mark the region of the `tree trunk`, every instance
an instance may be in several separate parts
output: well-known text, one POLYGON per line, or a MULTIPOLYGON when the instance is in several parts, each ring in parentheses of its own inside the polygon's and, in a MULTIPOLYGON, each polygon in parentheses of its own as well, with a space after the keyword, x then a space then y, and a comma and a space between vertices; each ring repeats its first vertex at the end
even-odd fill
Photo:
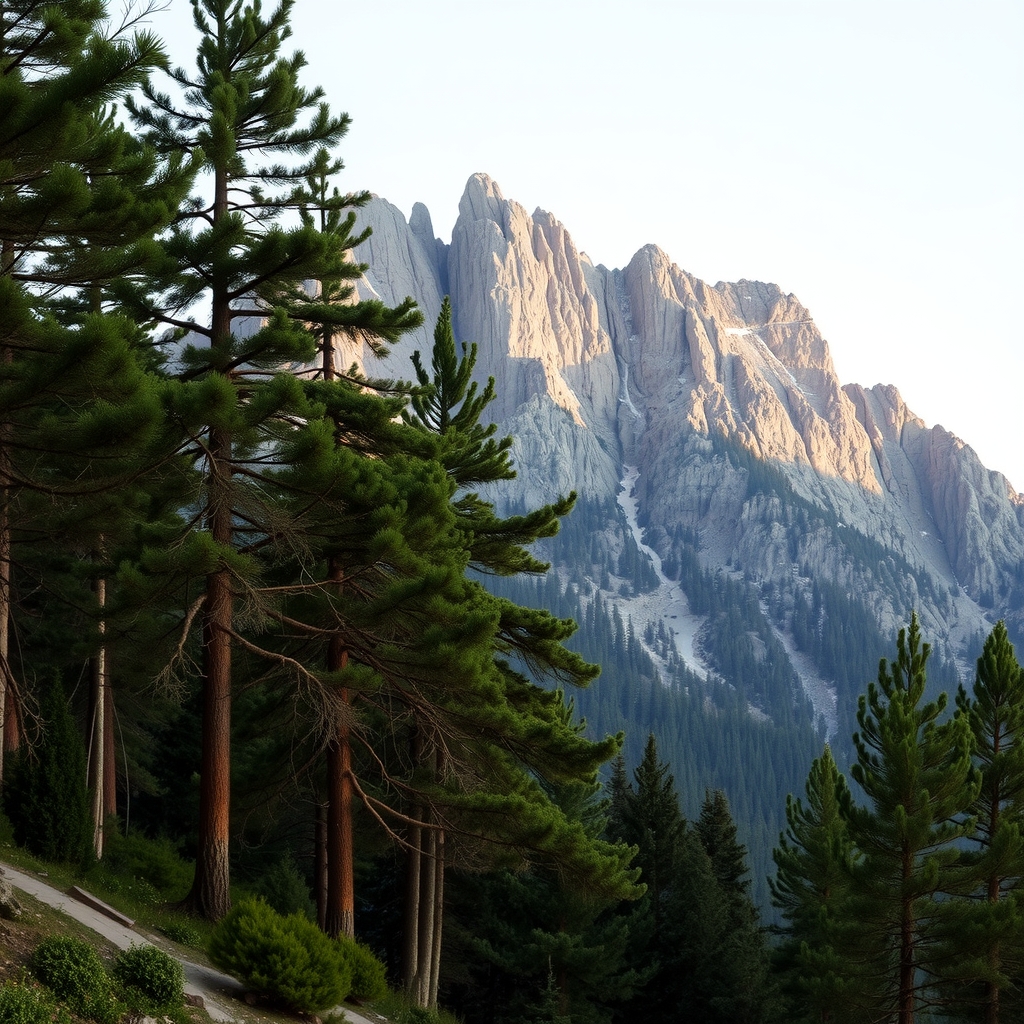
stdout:
POLYGON ((326 921, 328 870, 326 809, 323 804, 318 803, 315 809, 314 836, 314 893, 317 916, 317 924, 321 931, 326 931, 326 921))
MULTIPOLYGON (((207 576, 202 639, 203 689, 198 849, 193 887, 185 901, 186 909, 213 922, 222 918, 230 908, 230 867, 229 863, 232 677, 231 672, 231 632, 233 624, 232 576, 227 569, 221 568, 207 576)), ((229 489, 231 437, 217 427, 210 430, 210 449, 207 490, 210 504, 208 522, 212 538, 218 545, 229 546, 233 540, 229 489)))
MULTIPOLYGON (((327 831, 327 899, 324 931, 333 938, 343 935, 354 938, 354 875, 353 790, 349 712, 350 696, 348 689, 343 687, 340 692, 340 717, 335 726, 335 735, 327 750, 328 802, 327 831)), ((347 666, 348 652, 340 635, 336 632, 329 641, 327 655, 327 670, 333 672, 341 671, 347 666)), ((328 566, 328 580, 335 588, 340 589, 344 574, 340 561, 331 557, 328 566)))
MULTIPOLYGON (((12 697, 13 679, 9 657, 10 624, 11 618, 11 553, 10 492, 11 474, 10 451, 11 423, 0 420, 0 742, 0 791, 2 791, 4 770, 4 751, 7 746, 8 731, 6 713, 12 697)), ((2 356, 3 363, 8 364, 13 363, 13 353, 5 346, 2 356)), ((0 259, 0 265, 7 261, 0 259)))
POLYGON ((444 909, 445 854, 445 832, 439 829, 436 833, 434 870, 435 878, 433 919, 434 923, 431 947, 431 957, 429 975, 428 1000, 427 1004, 429 1008, 437 1008, 444 909))
POLYGON ((116 758, 116 753, 114 729, 114 705, 112 688, 108 685, 105 689, 104 738, 104 814, 108 817, 115 816, 117 812, 116 758))
MULTIPOLYGON (((898 1024, 914 1024, 914 989, 915 975, 914 936, 913 900, 904 894, 901 898, 901 911, 899 957, 898 1024)), ((911 855, 905 849, 903 859, 902 874, 905 882, 912 876, 911 855)))
POLYGON ((106 579, 98 579, 95 584, 95 592, 100 615, 99 625, 100 645, 92 660, 92 673, 90 701, 92 711, 88 768, 88 785, 91 795, 91 811, 93 830, 93 850, 97 860, 102 859, 104 846, 104 831, 105 809, 104 793, 106 774, 105 764, 106 748, 107 672, 105 634, 106 579))
MULTIPOLYGON (((403 984, 406 997, 412 1002, 416 1003, 417 975, 419 960, 420 908, 421 844, 422 828, 418 825, 409 825, 407 833, 407 850, 404 919, 403 950, 403 984)), ((410 817, 415 819, 420 812, 419 806, 410 810, 410 817)))
POLYGON ((437 889, 436 856, 437 836, 433 827, 421 831, 422 854, 420 858, 421 876, 420 889, 418 954, 416 972, 416 1005, 426 1008, 430 1005, 430 980, 432 961, 437 889))
POLYGON ((17 690, 9 678, 9 684, 6 689, 3 722, 3 734, 2 743, 4 751, 8 754, 13 753, 20 749, 22 738, 21 712, 17 690))
POLYGON ((345 936, 354 937, 354 877, 353 856, 351 752, 347 724, 339 724, 336 737, 327 750, 328 796, 327 831, 327 896, 324 931, 331 937, 345 936))

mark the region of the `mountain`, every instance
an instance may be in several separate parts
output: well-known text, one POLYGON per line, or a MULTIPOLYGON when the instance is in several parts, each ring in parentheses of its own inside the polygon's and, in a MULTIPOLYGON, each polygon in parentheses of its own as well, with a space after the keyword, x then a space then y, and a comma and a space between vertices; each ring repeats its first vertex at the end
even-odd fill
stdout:
POLYGON ((825 341, 801 301, 772 284, 748 281, 708 285, 679 268, 655 245, 644 246, 622 270, 593 265, 553 215, 506 200, 495 182, 478 173, 467 184, 449 246, 436 239, 427 209, 418 203, 408 220, 384 199, 373 199, 361 215, 374 232, 356 254, 369 265, 362 289, 392 303, 410 294, 422 305, 428 324, 381 364, 356 348, 343 355, 372 374, 410 378, 409 352, 430 350, 432 324, 445 293, 452 296, 456 339, 479 344, 478 375, 497 379, 498 398, 490 410, 501 432, 514 435, 518 480, 491 497, 508 508, 540 504, 573 489, 581 496, 578 510, 548 552, 555 570, 535 596, 581 623, 580 648, 605 666, 604 676, 578 702, 595 729, 626 728, 634 762, 650 728, 659 733, 692 814, 707 785, 725 787, 751 842, 774 843, 786 789, 800 791, 808 763, 828 737, 840 753, 848 748, 858 695, 894 650, 896 634, 915 609, 934 652, 930 672, 944 689, 970 679, 984 636, 1001 617, 1019 643, 1024 634, 1024 500, 1001 474, 985 469, 969 445, 939 426, 927 427, 891 385, 841 385, 825 341))

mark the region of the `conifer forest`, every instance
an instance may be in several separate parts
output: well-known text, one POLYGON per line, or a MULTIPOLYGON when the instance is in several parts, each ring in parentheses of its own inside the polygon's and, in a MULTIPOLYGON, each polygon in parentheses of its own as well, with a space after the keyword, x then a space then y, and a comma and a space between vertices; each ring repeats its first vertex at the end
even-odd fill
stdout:
MULTIPOLYGON (((89 865, 126 833, 168 843, 190 867, 179 905, 196 918, 217 921, 250 895, 370 946, 413 1007, 448 1009, 467 1024, 537 1024, 1024 1021, 1024 675, 1002 622, 983 640, 974 677, 947 696, 926 685, 930 648, 915 615, 894 638, 864 623, 856 643, 832 653, 864 687, 846 736, 825 747, 801 718, 779 718, 774 742, 725 688, 713 705, 679 671, 664 685, 645 651, 669 644, 652 629, 643 647, 601 598, 583 602, 546 567, 555 544, 585 545, 614 510, 553 493, 547 505, 503 512, 489 499, 516 470, 487 410, 501 382, 473 380, 476 347, 455 342, 447 300, 434 327, 434 348, 411 357, 405 382, 340 366, 341 341, 355 336, 381 354, 423 322, 416 304, 357 299, 356 211, 370 196, 344 192, 341 156, 348 124, 288 40, 295 1, 194 0, 193 63, 175 68, 137 10, 113 19, 103 0, 0 0, 0 787, 5 829, 40 858, 89 865), (792 794, 778 818, 739 832, 734 817, 753 787, 792 794), (699 728, 705 714, 729 724, 732 750, 709 751, 699 728)), ((730 585, 680 558, 664 567, 729 628, 730 585)), ((643 555, 624 545, 618 575, 644 581, 643 555)), ((758 672, 767 705, 778 682, 765 667, 736 666, 736 674, 758 672)))

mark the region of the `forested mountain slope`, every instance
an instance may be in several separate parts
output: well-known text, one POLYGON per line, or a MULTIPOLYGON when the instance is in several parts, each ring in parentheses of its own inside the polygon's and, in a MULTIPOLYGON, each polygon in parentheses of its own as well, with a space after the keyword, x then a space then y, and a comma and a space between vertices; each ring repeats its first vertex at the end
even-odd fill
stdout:
MULTIPOLYGON (((941 427, 926 427, 892 386, 841 385, 825 342, 804 305, 774 284, 746 281, 708 285, 682 270, 656 246, 644 246, 623 270, 596 266, 577 250, 567 229, 544 210, 529 214, 482 174, 468 181, 450 246, 436 238, 427 210, 417 204, 409 220, 384 200, 375 198, 360 216, 374 234, 355 254, 371 266, 362 288, 392 303, 412 294, 431 323, 445 293, 452 297, 456 338, 479 344, 478 377, 496 377, 498 397, 489 410, 502 432, 514 435, 518 479, 504 490, 525 507, 575 489, 581 505, 547 553, 557 569, 534 599, 580 621, 579 649, 604 665, 603 679, 576 700, 597 733, 625 726, 630 760, 638 759, 646 733, 654 728, 692 815, 708 785, 725 788, 754 850, 775 840, 784 792, 797 789, 823 738, 832 737, 841 766, 847 758, 856 700, 913 609, 935 651, 930 679, 938 689, 967 675, 993 622, 1002 617, 1017 641, 1024 635, 1024 502, 1002 475, 985 469, 967 444, 941 427)), ((409 378, 409 352, 430 349, 425 331, 366 369, 409 378)), ((364 353, 348 350, 341 359, 363 361, 364 353)))

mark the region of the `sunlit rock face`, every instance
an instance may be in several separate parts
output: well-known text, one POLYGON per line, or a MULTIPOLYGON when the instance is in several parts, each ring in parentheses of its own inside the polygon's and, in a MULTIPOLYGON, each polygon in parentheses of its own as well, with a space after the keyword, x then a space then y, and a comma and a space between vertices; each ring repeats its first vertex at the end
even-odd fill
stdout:
MULTIPOLYGON (((410 294, 421 304, 428 323, 367 372, 409 378, 411 350, 429 351, 432 323, 445 293, 452 297, 457 340, 479 344, 478 376, 496 378, 498 397, 490 412, 503 431, 515 434, 518 469, 515 498, 535 505, 572 489, 588 497, 614 499, 626 466, 636 466, 637 511, 653 547, 666 556, 680 530, 695 538, 702 565, 743 574, 759 586, 813 587, 815 578, 842 585, 869 605, 883 632, 891 636, 915 608, 927 634, 968 672, 976 638, 1001 616, 1023 628, 1024 505, 1003 476, 985 469, 968 445, 941 427, 928 427, 908 409, 894 386, 841 385, 828 348, 806 307, 775 284, 746 281, 710 285, 685 272, 654 244, 642 248, 622 270, 593 265, 558 219, 540 209, 530 214, 482 173, 468 181, 449 246, 435 238, 427 211, 417 204, 409 220, 383 199, 374 199, 360 214, 374 235, 355 252, 370 268, 360 291, 394 303, 410 294), (850 531, 891 553, 895 569, 879 570, 853 554, 850 531), (752 464, 771 469, 774 491, 755 491, 752 464), (809 509, 820 511, 813 527, 801 528, 809 509)), ((354 347, 341 358, 362 360, 366 355, 354 347)))

